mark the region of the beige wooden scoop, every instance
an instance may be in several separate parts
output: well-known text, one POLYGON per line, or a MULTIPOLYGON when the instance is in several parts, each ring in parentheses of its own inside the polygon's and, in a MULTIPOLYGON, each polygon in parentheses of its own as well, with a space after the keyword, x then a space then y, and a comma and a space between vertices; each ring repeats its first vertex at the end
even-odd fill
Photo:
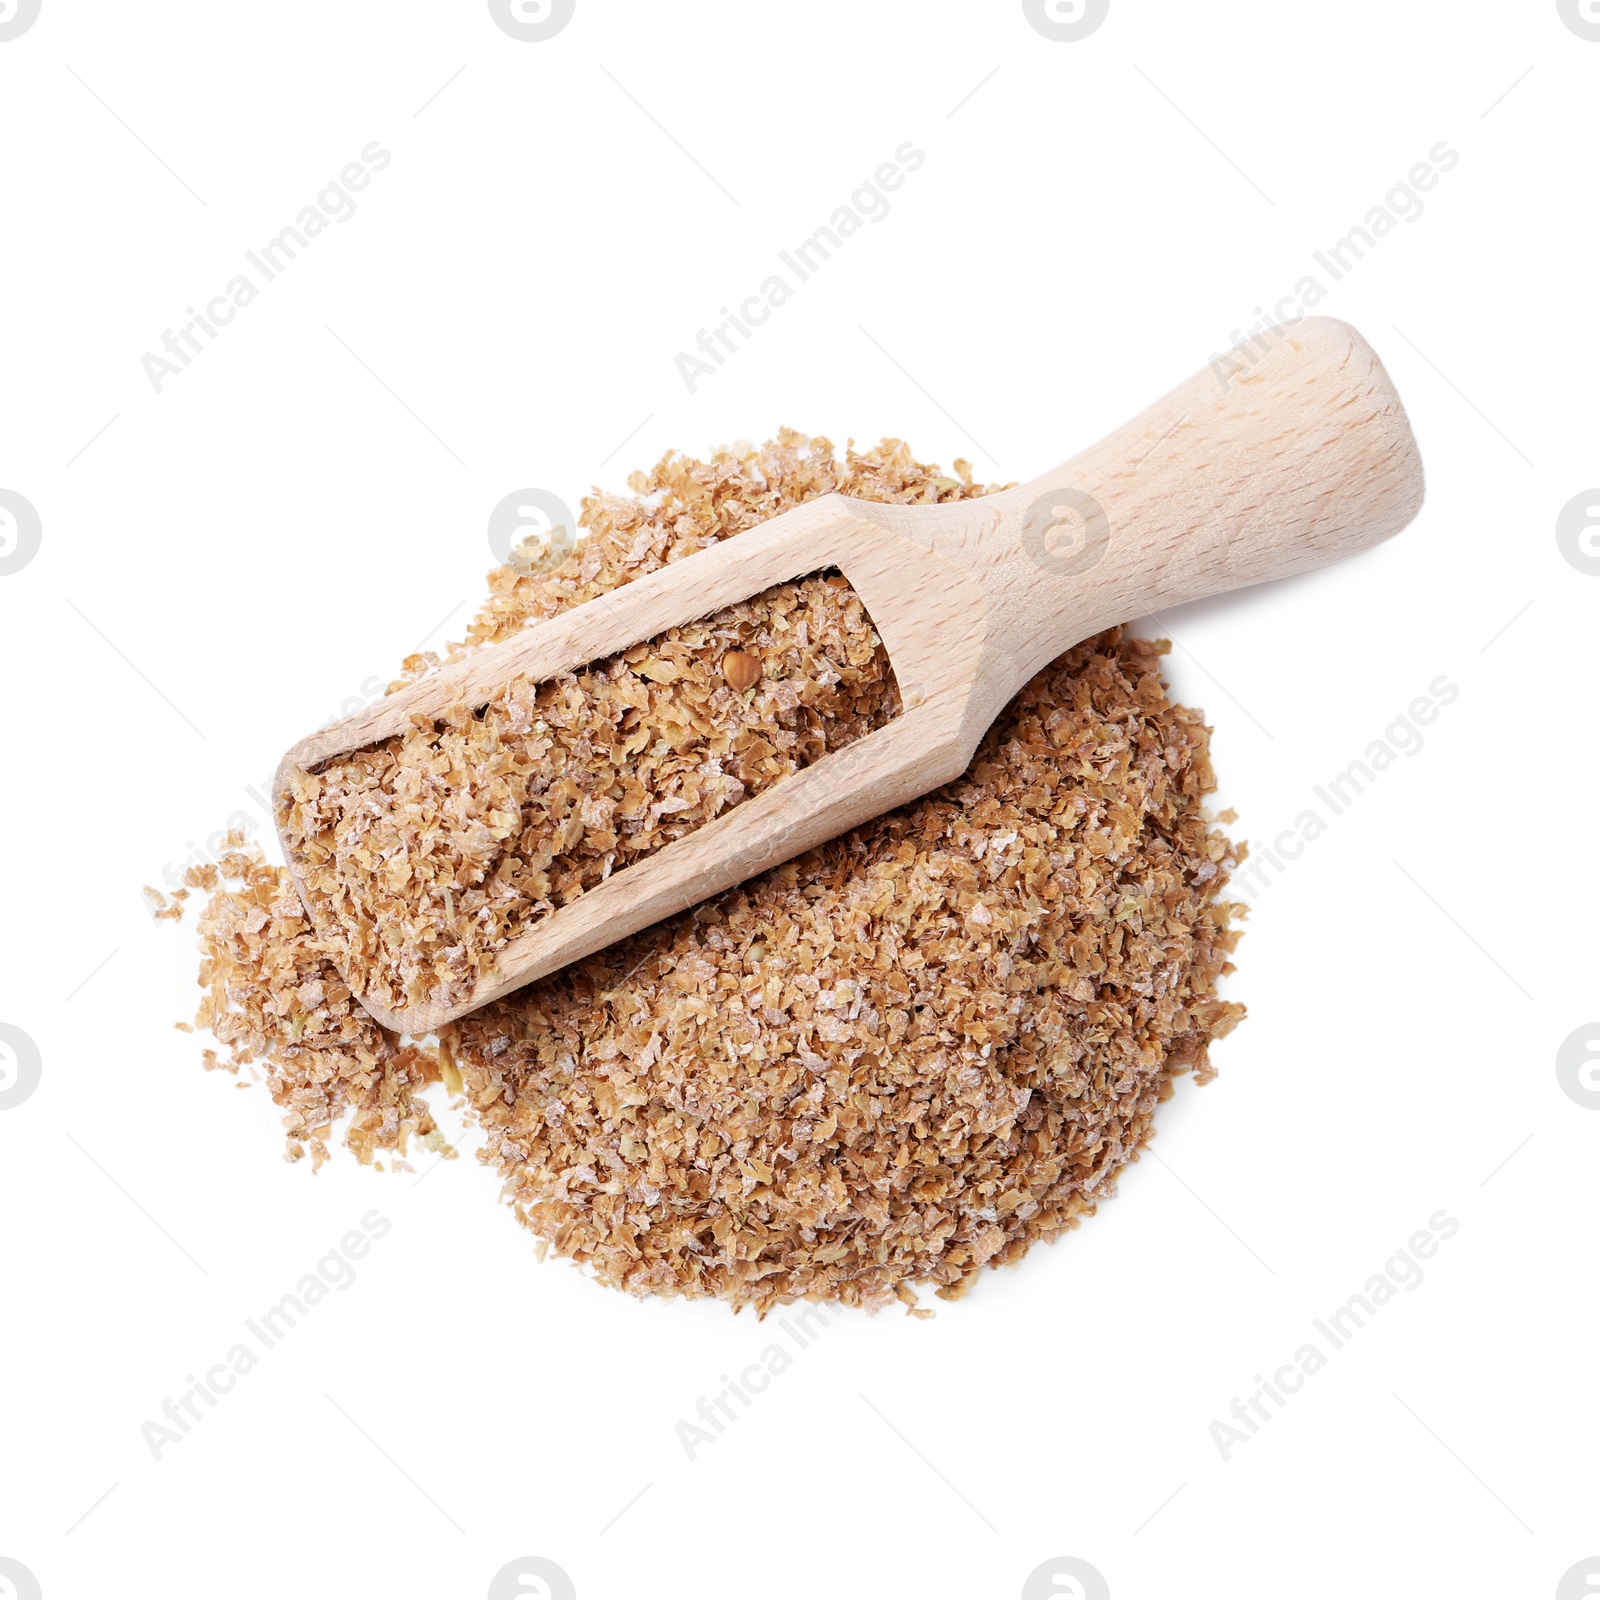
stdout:
POLYGON ((439 715, 455 703, 485 704, 519 674, 536 681, 605 657, 787 581, 837 567, 858 593, 887 649, 905 709, 884 728, 818 760, 543 917, 506 946, 465 1002, 394 1011, 363 1001, 382 1025, 417 1036, 959 776, 993 718, 1037 670, 1077 642, 1109 625, 1224 591, 1309 570, 1363 550, 1406 526, 1423 500, 1422 467, 1402 404, 1376 354, 1351 326, 1319 317, 1283 331, 1281 341, 1225 379, 1208 367, 1086 452, 1025 485, 979 499, 928 507, 876 504, 831 494, 648 575, 458 663, 299 743, 285 755, 274 788, 281 802, 288 774, 404 731, 413 714, 439 715))

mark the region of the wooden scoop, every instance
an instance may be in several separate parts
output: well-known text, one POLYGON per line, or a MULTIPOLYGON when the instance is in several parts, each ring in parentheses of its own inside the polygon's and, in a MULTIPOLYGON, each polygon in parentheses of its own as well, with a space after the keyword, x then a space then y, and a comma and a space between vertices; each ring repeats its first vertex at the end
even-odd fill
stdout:
MULTIPOLYGON (((507 945, 464 1002, 394 1011, 362 1001, 387 1028, 419 1035, 958 777, 993 718, 1036 671, 1077 642, 1110 625, 1182 603, 1319 567, 1367 548, 1407 525, 1423 500, 1422 467, 1404 410, 1379 359, 1357 331, 1336 320, 1313 318, 1287 329, 1265 354, 1239 352, 1230 376, 1208 367, 1095 446, 1030 483, 983 498, 929 507, 879 504, 829 494, 483 650, 295 745, 282 760, 274 789, 281 806, 289 773, 403 732, 413 714, 440 715, 455 703, 486 704, 519 674, 537 681, 613 654, 787 581, 836 567, 857 591, 889 653, 904 712, 879 730, 817 761, 547 914, 507 945)), ((286 858, 305 899, 297 862, 285 843, 286 858)))

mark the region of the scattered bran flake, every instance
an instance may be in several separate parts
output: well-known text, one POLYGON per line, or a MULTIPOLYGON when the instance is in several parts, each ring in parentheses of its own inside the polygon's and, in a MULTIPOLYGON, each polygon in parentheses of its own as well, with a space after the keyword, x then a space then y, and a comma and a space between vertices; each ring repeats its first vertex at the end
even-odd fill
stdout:
MULTIPOLYGON (((1154 1111, 1183 1073, 1212 1077, 1207 1048, 1244 1014, 1215 993, 1238 935, 1220 893, 1242 852, 1211 828, 1201 798, 1214 787, 1202 718, 1168 701, 1158 670, 1164 647, 1110 631, 1080 645, 1039 674, 1003 712, 960 781, 454 1024, 431 1050, 400 1042, 357 1007, 338 971, 342 943, 312 929, 283 870, 234 845, 201 920, 206 1023, 238 1066, 261 1058, 290 1133, 286 1159, 321 1158, 335 1122, 358 1155, 442 1140, 418 1094, 432 1080, 465 1095, 518 1216, 547 1248, 636 1293, 714 1295, 761 1313, 796 1298, 914 1307, 917 1284, 957 1298, 984 1267, 1010 1263, 1089 1216, 1151 1134, 1154 1111)), ((587 537, 554 572, 507 565, 490 574, 491 596, 448 661, 827 491, 922 503, 981 494, 964 462, 947 479, 892 440, 862 454, 787 431, 765 446, 719 451, 706 463, 674 454, 629 481, 639 500, 600 495, 583 503, 587 537)), ((399 687, 440 665, 433 653, 408 658, 399 687)))
POLYGON ((151 886, 145 885, 141 891, 155 920, 181 921, 183 914, 183 903, 188 897, 188 890, 180 888, 173 892, 170 904, 167 896, 151 886))

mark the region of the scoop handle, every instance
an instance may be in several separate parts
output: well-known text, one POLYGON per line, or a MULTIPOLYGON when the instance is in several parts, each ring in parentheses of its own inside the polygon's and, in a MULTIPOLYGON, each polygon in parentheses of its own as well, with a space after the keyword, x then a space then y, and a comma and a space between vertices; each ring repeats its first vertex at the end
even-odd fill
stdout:
POLYGON ((1404 409, 1378 356, 1357 330, 1335 319, 1312 318, 1273 331, 1206 368, 1096 445, 1040 477, 983 503, 1000 516, 981 531, 951 529, 959 548, 944 548, 972 571, 1008 632, 1018 685, 1073 643, 1105 626, 1242 586, 1304 572, 1364 550, 1400 530, 1415 516, 1423 497, 1422 465, 1404 409))

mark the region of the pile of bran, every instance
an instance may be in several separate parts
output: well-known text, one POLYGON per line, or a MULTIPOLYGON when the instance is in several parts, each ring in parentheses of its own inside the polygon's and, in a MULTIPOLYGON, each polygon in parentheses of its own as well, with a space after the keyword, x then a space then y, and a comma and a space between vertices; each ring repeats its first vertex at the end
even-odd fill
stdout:
MULTIPOLYGON (((1213 781, 1201 717, 1169 702, 1158 674, 1162 647, 1111 630, 1068 651, 1013 699, 958 782, 451 1025, 434 1045, 400 1041, 361 1011, 340 974, 342 936, 311 926, 284 870, 241 848, 225 859, 200 923, 207 999, 198 1018, 228 1049, 227 1067, 262 1061, 297 1155, 308 1145, 319 1162, 336 1123, 361 1160, 405 1155, 412 1137, 447 1151, 421 1092, 433 1080, 462 1091, 519 1218, 558 1253, 587 1264, 602 1282, 642 1293, 712 1295, 762 1311, 800 1296, 878 1308, 926 1283, 947 1299, 965 1292, 981 1267, 1013 1261, 1091 1213, 1151 1133, 1153 1113, 1182 1073, 1211 1077, 1208 1049, 1244 1012, 1215 994, 1237 936, 1221 893, 1237 854, 1202 806, 1213 781)), ((723 451, 704 462, 674 454, 628 481, 637 498, 598 495, 584 502, 585 539, 553 573, 503 566, 455 658, 824 492, 920 503, 982 494, 960 462, 954 479, 917 463, 898 440, 839 459, 829 442, 786 431, 768 445, 723 451)), ((440 664, 433 654, 408 659, 400 683, 440 664)))

